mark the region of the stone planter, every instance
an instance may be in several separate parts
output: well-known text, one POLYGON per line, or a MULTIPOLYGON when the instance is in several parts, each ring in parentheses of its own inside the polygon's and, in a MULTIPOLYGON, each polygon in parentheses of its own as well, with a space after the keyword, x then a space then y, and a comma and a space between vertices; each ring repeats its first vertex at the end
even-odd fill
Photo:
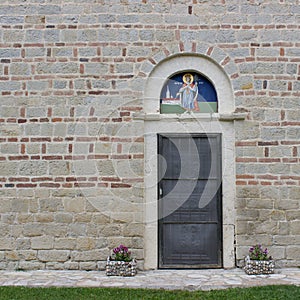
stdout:
POLYGON ((121 261, 115 261, 110 259, 110 257, 107 258, 106 267, 106 275, 109 276, 135 276, 137 272, 136 269, 137 263, 135 259, 131 259, 133 260, 129 262, 121 261))
POLYGON ((246 273, 246 274, 250 275, 269 274, 273 274, 274 272, 275 264, 273 260, 251 260, 249 256, 248 255, 245 259, 245 265, 244 269, 246 273))

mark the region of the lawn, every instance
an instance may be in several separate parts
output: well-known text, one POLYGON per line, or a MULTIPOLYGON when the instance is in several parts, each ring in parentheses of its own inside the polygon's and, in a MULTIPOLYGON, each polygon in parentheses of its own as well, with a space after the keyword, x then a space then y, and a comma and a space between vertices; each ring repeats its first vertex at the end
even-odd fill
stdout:
POLYGON ((169 291, 161 290, 139 289, 100 288, 39 288, 17 287, 0 287, 0 300, 16 300, 18 299, 39 300, 65 299, 78 300, 108 299, 110 300, 119 299, 125 300, 128 299, 132 300, 151 299, 170 299, 174 300, 183 299, 197 299, 238 300, 249 300, 256 299, 270 300, 268 299, 277 300, 283 299, 286 300, 291 300, 300 299, 300 287, 284 285, 286 286, 271 286, 247 288, 239 288, 222 290, 206 291, 169 291))

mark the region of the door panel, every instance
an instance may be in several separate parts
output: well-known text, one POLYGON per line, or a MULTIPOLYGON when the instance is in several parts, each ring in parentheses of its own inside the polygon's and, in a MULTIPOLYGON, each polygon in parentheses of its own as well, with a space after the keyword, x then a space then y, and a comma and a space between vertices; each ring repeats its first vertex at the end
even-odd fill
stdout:
POLYGON ((221 140, 219 134, 189 134, 185 135, 158 135, 159 173, 159 226, 159 268, 197 268, 222 267, 222 262, 221 256, 222 252, 221 211, 221 140))

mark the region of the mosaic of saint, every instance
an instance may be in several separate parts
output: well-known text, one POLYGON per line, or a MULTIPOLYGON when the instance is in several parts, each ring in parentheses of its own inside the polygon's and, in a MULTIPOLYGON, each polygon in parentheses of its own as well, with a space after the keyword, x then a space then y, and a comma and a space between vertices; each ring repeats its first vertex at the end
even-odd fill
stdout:
POLYGON ((160 101, 160 113, 183 113, 187 112, 204 113, 208 113, 217 112, 218 101, 216 92, 213 85, 206 77, 194 72, 185 72, 174 75, 167 80, 161 92, 160 101))

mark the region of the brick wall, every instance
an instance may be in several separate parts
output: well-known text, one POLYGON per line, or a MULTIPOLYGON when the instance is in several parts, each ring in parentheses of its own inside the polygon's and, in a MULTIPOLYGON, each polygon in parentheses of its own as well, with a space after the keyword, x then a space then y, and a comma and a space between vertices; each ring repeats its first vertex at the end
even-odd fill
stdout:
POLYGON ((172 53, 196 52, 216 60, 220 54, 216 49, 220 49, 226 54, 221 64, 232 81, 236 107, 249 113, 246 122, 236 122, 236 221, 237 260, 242 259, 251 244, 258 242, 270 247, 273 255, 281 265, 297 266, 300 260, 300 170, 299 166, 300 136, 299 124, 300 66, 299 34, 300 6, 297 0, 250 1, 202 0, 155 1, 151 0, 101 0, 95 1, 69 0, 40 1, 2 0, 0 6, 0 93, 1 97, 0 130, 0 268, 21 269, 44 268, 67 269, 96 269, 99 261, 101 268, 111 248, 122 242, 130 247, 142 266, 143 260, 143 166, 144 162, 143 123, 133 119, 133 114, 143 110, 143 87, 148 74, 162 58, 161 53, 166 57, 172 53))

